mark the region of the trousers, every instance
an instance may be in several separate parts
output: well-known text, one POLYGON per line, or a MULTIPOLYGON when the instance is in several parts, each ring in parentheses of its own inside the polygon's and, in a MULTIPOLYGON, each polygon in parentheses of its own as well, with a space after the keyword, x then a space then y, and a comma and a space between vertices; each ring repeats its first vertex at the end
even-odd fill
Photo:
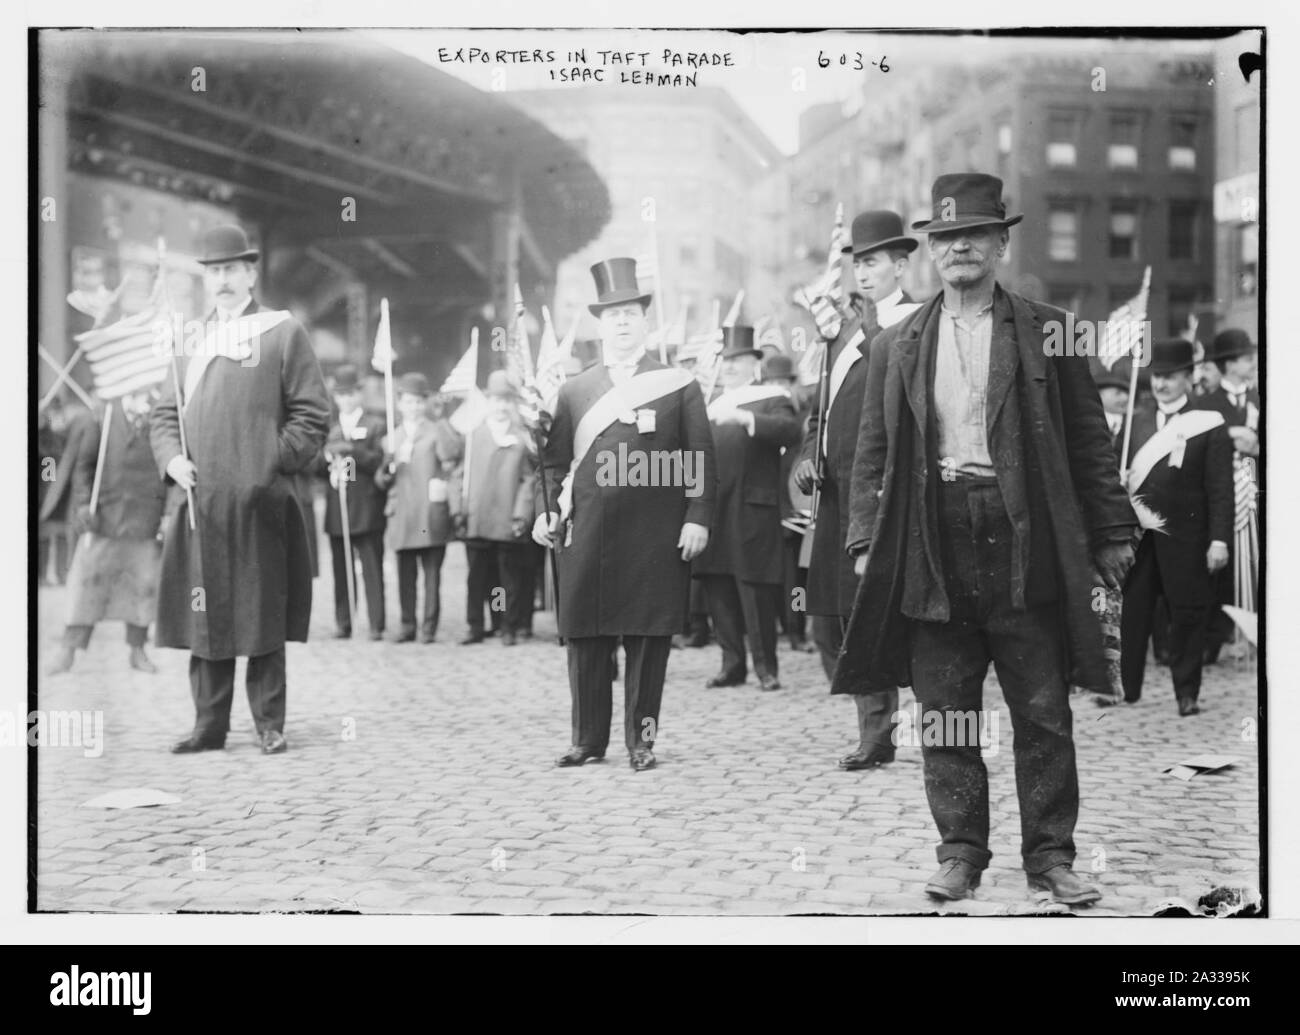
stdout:
MULTIPOLYGON (((63 640, 64 645, 83 650, 88 647, 94 627, 93 625, 70 625, 65 628, 63 640)), ((148 627, 137 625, 127 622, 125 626, 125 642, 132 647, 143 647, 147 641, 148 627)))
MULTIPOLYGON (((566 642, 572 706, 572 745, 603 753, 607 748, 611 734, 613 665, 610 660, 620 638, 611 636, 573 638, 566 642)), ((639 747, 652 748, 656 737, 664 682, 672 637, 623 635, 621 639, 626 653, 624 680, 624 722, 625 744, 629 753, 639 747)))
POLYGON ((961 858, 981 870, 989 865, 989 784, 978 737, 969 733, 983 727, 983 682, 992 661, 1012 718, 1023 866, 1028 873, 1041 873, 1055 865, 1072 863, 1079 797, 1072 721, 1058 608, 1055 602, 1018 610, 1011 605, 1012 527, 997 484, 982 481, 941 483, 939 529, 941 564, 950 606, 949 622, 911 622, 910 649, 914 693, 922 710, 922 730, 926 730, 931 713, 942 713, 937 736, 921 736, 927 799, 940 836, 938 859, 961 858))
MULTIPOLYGON (((236 658, 210 660, 191 655, 189 669, 191 689, 196 711, 196 718, 193 736, 200 740, 223 743, 229 730, 233 695, 236 658)), ((285 651, 282 647, 277 650, 247 659, 246 687, 250 708, 257 732, 261 734, 269 730, 283 732, 286 706, 286 666, 285 651)))
POLYGON ((423 572, 424 596, 419 625, 420 631, 424 636, 431 639, 435 636, 440 617, 440 575, 445 553, 445 545, 413 549, 396 550, 401 624, 400 632, 403 637, 414 635, 417 625, 416 614, 417 574, 423 572))
MULTIPOLYGON (((1163 591, 1162 581, 1153 532, 1144 534, 1136 552, 1135 560, 1125 582, 1121 620, 1121 678, 1126 701, 1140 700, 1144 677, 1147 648, 1156 621, 1157 603, 1163 591)), ((1189 605, 1166 597, 1169 619, 1165 647, 1176 697, 1198 699, 1202 680, 1204 653, 1211 608, 1202 604, 1189 605)))
MULTIPOLYGON (((897 726, 896 716, 899 706, 898 689, 883 693, 853 695, 858 717, 860 748, 873 749, 873 753, 884 759, 893 760, 895 753, 894 733, 897 726)), ((820 616, 813 616, 813 635, 827 679, 832 680, 848 619, 841 616, 820 616)))
POLYGON ((484 616, 485 606, 494 617, 501 615, 501 624, 506 631, 517 632, 527 629, 531 620, 533 594, 535 589, 535 556, 530 542, 503 542, 483 540, 467 540, 465 544, 468 563, 467 590, 467 623, 471 632, 483 633, 485 624, 484 616))
POLYGON ((754 671, 760 676, 777 676, 777 627, 780 598, 780 586, 742 581, 730 575, 706 575, 701 577, 706 585, 708 608, 713 621, 715 634, 722 651, 722 673, 731 679, 741 680, 747 675, 746 642, 753 660, 754 671))
MULTIPOLYGON (((359 558, 370 630, 374 634, 382 633, 385 628, 385 609, 383 571, 383 532, 374 532, 350 536, 355 561, 359 558)), ((337 628, 342 632, 350 633, 352 628, 351 615, 347 594, 347 559, 342 536, 330 536, 333 568, 334 596, 337 628)))

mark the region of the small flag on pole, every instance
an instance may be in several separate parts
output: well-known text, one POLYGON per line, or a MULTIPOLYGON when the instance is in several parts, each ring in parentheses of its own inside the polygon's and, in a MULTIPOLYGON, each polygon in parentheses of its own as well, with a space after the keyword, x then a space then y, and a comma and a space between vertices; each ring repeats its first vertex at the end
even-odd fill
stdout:
POLYGON ((143 311, 78 335, 76 339, 91 368, 94 394, 102 400, 112 400, 165 381, 174 346, 174 332, 170 314, 162 305, 164 273, 161 267, 147 306, 143 311))
POLYGON ((1117 308, 1107 319, 1105 337, 1099 344, 1097 358, 1108 371, 1120 360, 1128 356, 1140 357, 1143 344, 1143 331, 1147 316, 1151 271, 1149 265, 1145 271, 1141 287, 1135 297, 1117 308))
POLYGON ((381 312, 372 355, 372 368, 380 373, 388 373, 392 371, 395 354, 392 348, 390 323, 387 299, 381 299, 381 312))
POLYGON ((478 364, 478 327, 473 327, 471 333, 471 344, 449 374, 440 389, 440 394, 453 395, 464 395, 476 388, 478 364))

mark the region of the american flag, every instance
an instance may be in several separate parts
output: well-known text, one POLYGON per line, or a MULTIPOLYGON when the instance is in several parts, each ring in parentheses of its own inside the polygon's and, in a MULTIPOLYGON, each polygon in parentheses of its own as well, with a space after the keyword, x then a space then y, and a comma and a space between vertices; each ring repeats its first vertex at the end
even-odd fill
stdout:
POLYGON ((121 319, 108 326, 95 328, 77 336, 77 341, 91 368, 94 394, 102 400, 112 400, 160 383, 166 379, 174 348, 172 316, 163 303, 164 275, 161 267, 149 301, 143 311, 121 319))
POLYGON ((821 376, 823 360, 823 355, 827 346, 821 338, 816 338, 804 348, 796 365, 799 384, 805 387, 817 384, 821 376))
POLYGON ((1239 535, 1249 527, 1257 507, 1257 494, 1253 460, 1238 453, 1234 453, 1235 530, 1239 535))
POLYGON ((835 225, 832 232, 825 270, 815 281, 795 291, 795 301, 811 313, 820 327, 832 322, 836 314, 841 314, 844 297, 841 272, 841 250, 844 244, 843 204, 837 206, 835 225))
POLYGON ((1098 359, 1108 371, 1120 360, 1132 354, 1135 358, 1141 356, 1143 326, 1147 318, 1151 269, 1147 266, 1141 287, 1135 297, 1117 308, 1107 319, 1105 337, 1098 347, 1098 359))
POLYGON ((542 414, 554 414, 560 388, 566 379, 566 364, 571 357, 577 331, 577 321, 575 320, 564 340, 558 341, 548 307, 543 306, 543 327, 535 380, 524 384, 521 401, 521 413, 530 426, 535 426, 542 420, 542 414))

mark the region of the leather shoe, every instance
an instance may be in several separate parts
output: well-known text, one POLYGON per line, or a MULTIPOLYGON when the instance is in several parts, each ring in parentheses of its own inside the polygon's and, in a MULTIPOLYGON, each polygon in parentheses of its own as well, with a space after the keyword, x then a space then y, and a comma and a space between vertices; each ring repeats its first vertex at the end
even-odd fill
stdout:
POLYGON ((224 750, 224 741, 207 741, 192 735, 173 744, 171 748, 171 753, 180 754, 195 753, 210 750, 224 750))
POLYGON ((352 634, 350 629, 338 629, 333 637, 336 639, 350 639, 352 634))
POLYGON ((152 674, 156 674, 158 670, 154 664, 146 655, 143 647, 136 646, 130 649, 129 658, 130 667, 136 670, 152 674))
POLYGON ((1096 888, 1086 884, 1075 875, 1069 864, 1059 864, 1040 874, 1027 874, 1030 890, 1041 891, 1049 891, 1055 901, 1071 905, 1080 905, 1091 904, 1101 899, 1101 892, 1096 888))
POLYGON ((741 685, 745 682, 745 677, 732 677, 725 673, 721 673, 709 679, 705 684, 707 688, 712 688, 736 686, 741 685))
POLYGON ((894 754, 887 755, 860 747, 855 751, 839 759, 838 764, 839 768, 848 771, 862 770, 879 767, 894 762, 894 754))
POLYGON ((394 642, 399 643, 405 643, 414 642, 415 638, 414 630, 409 632, 402 632, 395 638, 394 642))
POLYGON ((510 647, 516 645, 517 641, 515 632, 510 631, 502 632, 502 642, 503 646, 510 647))
POLYGON ((656 766, 656 760, 650 748, 638 747, 629 755, 629 764, 634 771, 643 771, 651 769, 656 766))
POLYGON ((1178 710, 1180 717, 1184 717, 1196 715, 1200 713, 1200 709, 1196 699, 1191 697, 1180 697, 1178 700, 1178 710))
POLYGON ((287 742, 281 732, 273 730, 266 730, 261 735, 261 752, 266 755, 287 752, 287 742))
POLYGON ((766 691, 775 691, 781 689, 781 685, 777 677, 773 675, 765 675, 760 677, 759 681, 761 690, 766 691))
POLYGON ((686 638, 684 647, 693 649, 702 648, 708 645, 710 641, 709 633, 696 631, 686 638))
POLYGON ((934 898, 948 900, 957 900, 967 897, 973 889, 979 887, 982 871, 966 860, 958 858, 949 858, 943 862, 939 870, 925 886, 925 893, 934 898))
POLYGON ((384 634, 382 630, 370 632, 369 639, 373 642, 378 642, 384 640, 384 634))
POLYGON ((418 635, 418 642, 421 644, 430 644, 435 642, 435 635, 431 633, 423 632, 418 635))
POLYGON ((61 646, 46 670, 46 675, 52 676, 69 671, 72 667, 75 655, 74 648, 67 646, 61 646))
POLYGON ((483 633, 476 633, 472 632, 459 642, 461 646, 479 644, 484 642, 485 637, 483 633))
POLYGON ((603 750, 598 752, 590 749, 575 746, 570 748, 568 752, 558 758, 556 762, 556 767, 575 767, 584 765, 588 761, 601 761, 605 758, 603 750))

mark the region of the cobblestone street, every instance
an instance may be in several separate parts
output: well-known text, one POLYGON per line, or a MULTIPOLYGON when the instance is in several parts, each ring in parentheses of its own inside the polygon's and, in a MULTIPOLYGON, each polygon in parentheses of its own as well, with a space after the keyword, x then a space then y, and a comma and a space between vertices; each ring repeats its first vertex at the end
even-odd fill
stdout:
MULTIPOLYGON (((615 684, 615 730, 607 762, 564 771, 552 765, 570 741, 565 653, 555 645, 552 615, 537 615, 537 638, 507 649, 498 640, 464 648, 464 550, 453 545, 444 568, 442 625, 435 645, 335 641, 329 574, 316 580, 311 643, 288 646, 288 754, 265 757, 255 747, 240 665, 227 750, 173 757, 168 745, 189 732, 193 717, 183 652, 151 649, 159 675, 130 671, 120 623, 103 624, 70 675, 40 679, 40 708, 103 712, 103 750, 99 758, 74 745, 39 750, 38 907, 43 910, 135 912, 352 910, 371 913, 899 914, 937 911, 921 890, 935 866, 933 825, 925 800, 919 747, 902 746, 895 765, 861 773, 840 772, 834 761, 856 743, 854 709, 848 699, 829 697, 817 656, 782 650, 782 692, 762 694, 755 685, 708 691, 702 684, 719 667, 716 647, 672 652, 653 772, 633 773, 620 747, 621 684, 615 684), (101 792, 143 787, 179 795, 179 804, 116 810, 82 806, 101 792)), ((1242 734, 1255 712, 1254 674, 1227 662, 1207 670, 1201 716, 1178 719, 1166 670, 1150 668, 1144 698, 1137 706, 1102 710, 1080 696, 1074 702, 1082 799, 1076 868, 1099 883, 1106 897, 1091 915, 1145 915, 1221 886, 1259 888, 1258 743, 1242 734), (1205 751, 1232 755, 1235 766, 1185 783, 1159 770, 1205 751)), ((1009 716, 990 673, 985 706, 998 708, 999 750, 988 759, 993 811, 992 864, 974 898, 939 911, 985 915, 1066 911, 1028 892, 1021 869, 1009 716)), ((39 593, 39 659, 42 665, 63 626, 63 590, 39 593)), ((389 613, 396 625, 396 583, 389 554, 389 613)))

